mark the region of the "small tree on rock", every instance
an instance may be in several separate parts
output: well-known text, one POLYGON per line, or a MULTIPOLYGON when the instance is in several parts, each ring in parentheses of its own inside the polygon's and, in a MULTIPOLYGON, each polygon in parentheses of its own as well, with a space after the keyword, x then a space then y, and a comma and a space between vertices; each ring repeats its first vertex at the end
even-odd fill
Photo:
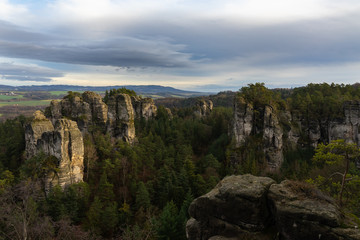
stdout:
POLYGON ((360 150, 355 143, 347 143, 342 139, 340 140, 336 140, 332 141, 327 145, 323 144, 319 144, 316 150, 316 152, 312 160, 317 163, 330 165, 337 164, 344 164, 345 168, 343 172, 336 172, 330 175, 329 179, 330 178, 336 175, 340 175, 342 177, 340 190, 339 195, 339 202, 342 206, 342 200, 344 189, 346 182, 351 179, 347 179, 347 175, 349 171, 350 162, 355 161, 360 155, 360 150))

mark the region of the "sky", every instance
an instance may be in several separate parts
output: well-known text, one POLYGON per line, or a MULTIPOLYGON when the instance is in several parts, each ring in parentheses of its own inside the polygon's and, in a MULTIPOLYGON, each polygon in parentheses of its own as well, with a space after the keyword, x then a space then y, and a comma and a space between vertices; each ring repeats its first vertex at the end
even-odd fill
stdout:
POLYGON ((0 0, 0 84, 16 86, 62 84, 96 86, 123 85, 164 85, 186 90, 213 92, 228 90, 236 90, 251 83, 262 82, 269 88, 303 86, 309 83, 328 83, 349 84, 360 82, 360 1, 356 0, 174 0, 0 0))

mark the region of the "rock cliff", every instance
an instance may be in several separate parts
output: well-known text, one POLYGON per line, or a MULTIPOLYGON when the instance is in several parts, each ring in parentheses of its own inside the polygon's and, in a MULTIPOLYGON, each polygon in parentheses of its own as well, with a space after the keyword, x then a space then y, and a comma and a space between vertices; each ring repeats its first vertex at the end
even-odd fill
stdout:
POLYGON ((135 128, 134 121, 135 117, 133 108, 130 95, 124 94, 118 94, 110 97, 108 101, 108 126, 107 131, 111 133, 111 135, 124 140, 131 143, 135 140, 135 128))
POLYGON ((64 186, 71 183, 82 181, 83 177, 83 160, 84 156, 83 135, 88 132, 92 127, 109 133, 114 137, 133 144, 135 137, 135 127, 134 122, 135 118, 141 118, 148 119, 156 116, 157 109, 152 99, 147 98, 131 97, 126 94, 116 94, 109 97, 107 104, 104 103, 100 95, 93 92, 86 91, 82 94, 72 92, 61 100, 53 100, 47 109, 45 115, 40 111, 35 111, 33 120, 26 127, 25 131, 26 153, 26 158, 28 159, 42 152, 49 156, 55 157, 57 162, 56 166, 60 171, 56 173, 48 173, 46 184, 48 189, 52 185, 57 184, 64 186))
POLYGON ((299 115, 296 111, 290 112, 286 110, 279 110, 270 105, 267 105, 254 108, 253 103, 247 102, 241 97, 237 96, 234 102, 234 113, 233 122, 230 134, 233 136, 236 148, 243 146, 246 142, 249 136, 261 136, 262 140, 261 144, 266 158, 268 171, 276 171, 280 169, 283 159, 285 148, 289 149, 297 147, 308 146, 315 147, 320 143, 327 143, 332 140, 343 139, 348 142, 353 142, 360 145, 360 102, 354 101, 345 103, 343 107, 343 117, 335 119, 324 119, 318 120, 299 115))
POLYGON ((188 240, 200 240, 211 239, 224 240, 228 239, 237 240, 259 240, 274 239, 297 240, 307 239, 312 240, 325 239, 330 240, 349 239, 360 239, 360 230, 353 228, 344 228, 340 227, 343 220, 343 216, 332 199, 326 196, 316 189, 294 182, 285 181, 279 184, 267 177, 256 177, 248 174, 239 176, 230 176, 225 178, 210 192, 194 200, 190 206, 189 213, 191 217, 186 226, 188 240))
POLYGON ((213 102, 210 100, 209 100, 202 99, 197 101, 196 106, 195 112, 194 112, 196 116, 203 117, 209 114, 210 114, 213 109, 213 102))
POLYGON ((137 96, 132 96, 131 99, 134 110, 135 116, 137 118, 144 118, 147 120, 151 118, 156 116, 157 112, 157 107, 156 107, 154 102, 153 99, 149 98, 141 98, 137 96))
POLYGON ((83 177, 83 168, 84 148, 82 135, 75 121, 64 119, 57 120, 54 127, 52 124, 40 111, 34 113, 34 118, 30 124, 26 126, 25 132, 26 146, 26 155, 28 159, 42 152, 56 158, 56 168, 58 168, 58 172, 56 174, 52 172, 47 174, 46 185, 46 189, 48 189, 53 185, 58 184, 63 187, 68 184, 82 181, 83 177))
POLYGON ((87 91, 82 94, 75 93, 71 93, 60 101, 56 100, 53 100, 46 112, 46 116, 51 120, 54 125, 57 120, 64 118, 68 118, 77 122, 79 128, 83 134, 89 131, 89 127, 95 127, 105 132, 109 132, 113 137, 124 140, 130 143, 134 142, 135 138, 135 133, 134 118, 144 118, 147 120, 157 115, 157 109, 152 98, 142 98, 138 96, 133 96, 131 97, 127 94, 120 94, 120 93, 110 96, 107 101, 107 104, 103 102, 102 97, 94 92, 87 91))

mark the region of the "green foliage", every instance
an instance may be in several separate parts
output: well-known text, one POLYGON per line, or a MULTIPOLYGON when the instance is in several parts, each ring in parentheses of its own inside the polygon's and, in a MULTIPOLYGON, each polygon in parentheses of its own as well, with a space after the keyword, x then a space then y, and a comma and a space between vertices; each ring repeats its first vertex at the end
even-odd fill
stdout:
POLYGON ((25 149, 25 137, 24 128, 27 120, 24 116, 20 116, 11 120, 9 119, 4 122, 0 122, 0 170, 8 170, 12 172, 16 175, 19 168, 22 163, 23 159, 22 155, 25 149))
POLYGON ((62 99, 69 99, 70 102, 74 102, 75 98, 77 97, 81 99, 82 99, 82 97, 81 93, 78 92, 68 91, 68 94, 62 99))
POLYGON ((58 160, 55 156, 47 155, 43 152, 41 152, 36 155, 26 160, 20 169, 20 176, 23 178, 30 178, 34 180, 41 179, 39 180, 44 180, 49 174, 56 175, 58 174, 59 170, 57 166, 58 166, 58 160))
POLYGON ((341 85, 332 83, 331 85, 325 83, 320 84, 309 84, 305 87, 295 88, 292 93, 288 100, 290 107, 291 111, 296 112, 304 116, 309 120, 322 120, 338 118, 343 118, 343 105, 346 101, 353 100, 360 100, 360 89, 354 86, 341 84, 341 85))
POLYGON ((149 208, 151 203, 150 202, 150 198, 149 193, 144 183, 141 181, 138 185, 138 189, 136 195, 136 200, 135 204, 137 209, 144 208, 145 210, 149 208))
POLYGON ((247 103, 252 103, 254 107, 254 109, 257 109, 266 105, 271 105, 275 107, 280 107, 284 105, 283 101, 281 99, 279 94, 266 88, 264 83, 256 83, 254 84, 250 84, 249 83, 247 87, 243 87, 239 90, 238 96, 243 98, 247 103))
POLYGON ((124 87, 117 89, 111 89, 110 91, 106 90, 105 93, 105 97, 104 95, 103 101, 106 103, 108 103, 109 97, 114 96, 118 94, 126 94, 130 96, 137 96, 136 92, 133 90, 127 89, 124 87))
POLYGON ((183 226, 181 225, 183 224, 178 214, 178 210, 174 202, 171 201, 167 203, 159 217, 158 229, 157 231, 159 240, 179 240, 183 239, 181 232, 183 226))
MULTIPOLYGON (((314 154, 313 161, 321 167, 325 167, 328 165, 340 165, 344 166, 342 171, 340 172, 337 171, 332 173, 330 176, 327 176, 328 179, 333 179, 332 185, 336 184, 335 185, 339 187, 339 189, 337 193, 339 200, 340 205, 342 205, 342 200, 345 188, 348 182, 356 178, 354 178, 349 175, 350 163, 356 161, 360 155, 360 150, 355 143, 347 143, 342 139, 340 140, 335 140, 328 144, 329 145, 320 144, 315 151, 315 156, 314 154), (333 177, 339 174, 341 178, 337 181, 333 177)), ((321 177, 317 182, 325 182, 321 177)))

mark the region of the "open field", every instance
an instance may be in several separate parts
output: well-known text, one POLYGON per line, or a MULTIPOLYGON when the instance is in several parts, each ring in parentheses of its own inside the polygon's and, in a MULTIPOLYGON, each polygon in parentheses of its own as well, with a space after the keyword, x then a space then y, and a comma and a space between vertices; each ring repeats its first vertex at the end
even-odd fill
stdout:
POLYGON ((0 101, 6 101, 14 99, 19 99, 23 98, 23 95, 8 96, 6 95, 0 95, 0 101))
POLYGON ((38 106, 49 105, 49 104, 51 100, 31 100, 27 101, 20 101, 4 102, 0 102, 0 107, 7 106, 38 106))
POLYGON ((67 95, 68 91, 50 91, 49 93, 52 95, 58 96, 63 95, 67 95))

